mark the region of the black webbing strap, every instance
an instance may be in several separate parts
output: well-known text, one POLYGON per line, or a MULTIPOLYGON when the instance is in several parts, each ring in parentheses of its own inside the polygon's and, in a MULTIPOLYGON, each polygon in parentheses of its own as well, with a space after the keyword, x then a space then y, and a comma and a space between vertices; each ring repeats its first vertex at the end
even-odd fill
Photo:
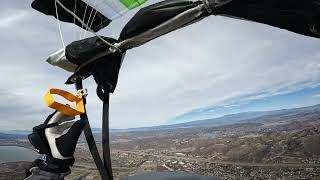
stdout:
POLYGON ((48 128, 50 128, 60 125, 57 123, 53 123, 49 124, 41 124, 37 126, 33 127, 33 131, 37 131, 48 128))
MULTIPOLYGON (((112 174, 112 168, 110 152, 109 132, 109 101, 107 102, 104 101, 103 104, 103 108, 102 125, 102 139, 103 153, 103 157, 105 168, 108 169, 109 174, 113 175, 112 174)), ((110 178, 113 179, 113 177, 110 178)))
POLYGON ((99 98, 103 101, 103 105, 102 124, 102 139, 103 155, 103 159, 105 168, 106 168, 111 176, 110 179, 113 180, 112 173, 112 166, 110 154, 110 150, 109 133, 109 105, 110 93, 108 88, 107 90, 102 86, 98 86, 97 89, 97 94, 99 98))
MULTIPOLYGON (((109 174, 107 170, 104 166, 99 154, 95 141, 93 136, 86 112, 85 110, 85 113, 81 114, 80 117, 81 119, 85 121, 86 125, 84 127, 84 132, 88 146, 97 168, 99 172, 102 179, 103 180, 111 180, 113 179, 109 177, 113 177, 109 174)), ((82 78, 77 78, 76 81, 75 86, 76 84, 76 89, 79 90, 83 89, 82 82, 82 78)), ((86 101, 85 96, 84 98, 83 96, 84 105, 85 107, 86 101)))

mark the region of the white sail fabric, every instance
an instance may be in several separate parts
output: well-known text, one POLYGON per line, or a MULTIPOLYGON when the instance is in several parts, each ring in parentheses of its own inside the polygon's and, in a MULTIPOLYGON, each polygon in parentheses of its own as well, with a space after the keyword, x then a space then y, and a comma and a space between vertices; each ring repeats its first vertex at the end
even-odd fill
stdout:
POLYGON ((147 0, 82 0, 86 3, 111 20, 118 18, 123 15, 131 9, 135 8, 143 4, 147 0))
POLYGON ((46 61, 50 64, 54 66, 57 66, 70 72, 75 72, 76 68, 77 70, 78 65, 74 64, 67 59, 65 55, 65 48, 61 49, 49 56, 46 61))

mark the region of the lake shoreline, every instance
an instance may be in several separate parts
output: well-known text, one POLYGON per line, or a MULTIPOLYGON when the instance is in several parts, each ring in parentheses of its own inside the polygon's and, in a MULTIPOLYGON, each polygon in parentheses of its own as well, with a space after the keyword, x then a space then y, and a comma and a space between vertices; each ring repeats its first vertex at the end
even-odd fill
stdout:
POLYGON ((12 144, 8 143, 10 144, 0 144, 0 147, 5 146, 9 146, 22 147, 27 149, 31 149, 30 148, 19 144, 12 144))
POLYGON ((7 146, 1 145, 0 148, 0 163, 18 162, 23 161, 32 161, 38 157, 39 155, 37 152, 29 148, 25 148, 27 147, 12 145, 12 144, 7 146))

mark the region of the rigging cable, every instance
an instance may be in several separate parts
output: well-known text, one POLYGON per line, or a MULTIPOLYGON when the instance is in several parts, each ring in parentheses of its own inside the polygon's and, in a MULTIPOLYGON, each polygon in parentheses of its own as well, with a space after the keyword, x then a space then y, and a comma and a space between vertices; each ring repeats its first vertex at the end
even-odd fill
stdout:
POLYGON ((56 17, 57 21, 58 27, 60 35, 61 43, 62 41, 63 48, 65 48, 65 45, 62 33, 61 28, 60 22, 59 19, 59 15, 57 5, 57 0, 55 0, 55 5, 56 15, 57 19, 56 17))
MULTIPOLYGON (((94 16, 93 14, 92 20, 91 17, 93 9, 92 7, 90 14, 89 19, 87 22, 87 25, 90 29, 93 22, 95 17, 96 17, 97 11, 98 10, 94 9, 95 11, 94 16), (89 21, 91 20, 91 22, 89 21)), ((84 37, 83 35, 84 39, 87 35, 88 29, 87 27, 84 33, 84 37)), ((97 3, 97 0, 94 0, 94 5, 98 4, 97 3)))
POLYGON ((86 5, 83 18, 82 19, 82 20, 84 23, 82 23, 80 37, 80 39, 82 39, 82 35, 84 31, 84 27, 85 21, 87 11, 88 5, 87 3, 86 5))
POLYGON ((118 50, 121 51, 118 47, 112 44, 104 39, 90 28, 80 19, 82 18, 80 18, 74 13, 67 8, 58 0, 55 1, 67 12, 75 17, 77 21, 79 21, 84 27, 88 28, 89 31, 97 37, 103 42, 114 49, 114 50, 118 50))
MULTIPOLYGON (((94 9, 92 8, 90 13, 89 18, 87 22, 87 27, 91 28, 91 26, 89 26, 90 23, 91 25, 94 20, 94 16, 93 19, 91 19, 92 13, 94 9)), ((82 38, 86 38, 86 33, 87 35, 88 28, 86 28, 84 34, 82 38)), ((95 0, 94 3, 95 5, 97 0, 95 0)))
MULTIPOLYGON (((75 15, 76 11, 77 5, 77 0, 75 0, 74 13, 75 15)), ((77 39, 77 34, 76 36, 77 32, 76 34, 76 29, 74 29, 75 39, 77 39)), ((76 24, 76 20, 74 16, 73 23, 75 26, 76 24)), ((81 31, 80 30, 80 32, 81 32, 81 31)))

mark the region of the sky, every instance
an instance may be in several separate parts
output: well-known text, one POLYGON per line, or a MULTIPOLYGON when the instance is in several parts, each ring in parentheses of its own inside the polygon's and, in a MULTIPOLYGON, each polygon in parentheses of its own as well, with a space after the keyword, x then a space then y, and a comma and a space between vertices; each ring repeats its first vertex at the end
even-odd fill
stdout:
MULTIPOLYGON (((307 106, 320 103, 320 61, 319 40, 261 24, 218 16, 212 16, 192 25, 165 35, 137 48, 128 51, 121 69, 116 90, 111 96, 110 117, 110 128, 126 128, 157 125, 216 117, 231 113, 269 110, 307 106)), ((46 57, 62 48, 62 44, 56 19, 46 16, 30 8, 31 0, 5 0, 0 7, 0 103, 0 130, 27 130, 43 122, 52 110, 45 106, 43 99, 44 94, 51 88, 60 88, 74 93, 74 87, 63 84, 71 74, 57 67, 52 66, 45 62, 46 57)), ((96 86, 92 78, 88 78, 84 83, 89 92, 87 113, 92 127, 101 127, 102 104, 95 94, 96 86)), ((61 22, 61 29, 65 45, 79 39, 81 35, 87 37, 91 34, 84 33, 77 26, 61 22)), ((114 21, 106 28, 98 33, 101 35, 117 38, 123 26, 133 16, 133 12, 114 21)))

